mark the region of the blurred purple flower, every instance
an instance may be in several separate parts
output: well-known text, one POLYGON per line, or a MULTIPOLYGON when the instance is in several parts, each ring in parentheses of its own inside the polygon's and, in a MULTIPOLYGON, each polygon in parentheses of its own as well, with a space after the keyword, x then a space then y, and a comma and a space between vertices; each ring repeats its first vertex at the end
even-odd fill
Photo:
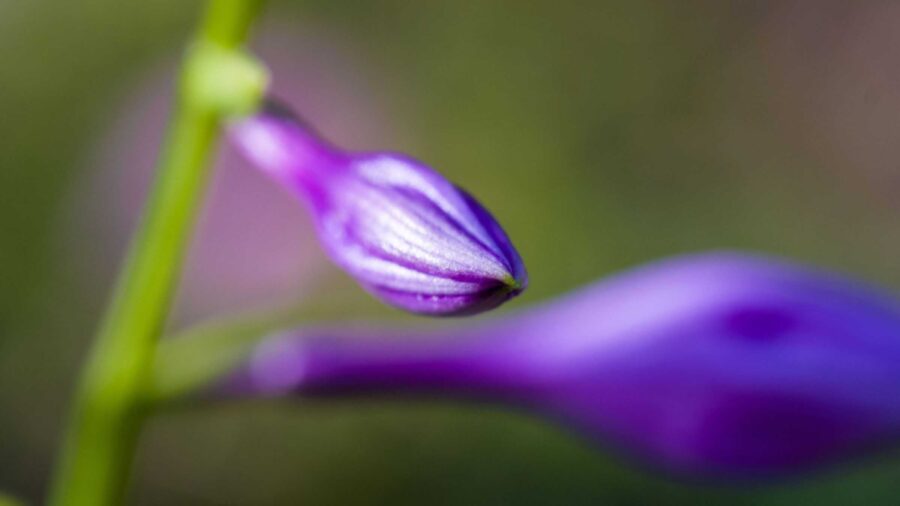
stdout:
POLYGON ((527 285, 527 276, 520 257, 495 219, 471 196, 422 163, 400 154, 381 152, 352 154, 331 146, 320 138, 281 105, 271 102, 257 114, 232 125, 230 131, 232 140, 249 160, 303 198, 314 216, 319 238, 332 259, 351 274, 371 293, 387 303, 412 312, 433 315, 473 314, 493 308, 520 293, 527 285))
POLYGON ((888 441, 900 428, 900 311, 895 299, 836 276, 770 260, 734 254, 708 254, 671 260, 627 273, 517 316, 422 333, 403 331, 303 330, 269 339, 214 394, 225 396, 266 396, 289 395, 340 397, 348 394, 401 392, 499 401, 534 410, 559 420, 608 445, 645 462, 681 474, 750 478, 798 471, 833 462, 888 441))

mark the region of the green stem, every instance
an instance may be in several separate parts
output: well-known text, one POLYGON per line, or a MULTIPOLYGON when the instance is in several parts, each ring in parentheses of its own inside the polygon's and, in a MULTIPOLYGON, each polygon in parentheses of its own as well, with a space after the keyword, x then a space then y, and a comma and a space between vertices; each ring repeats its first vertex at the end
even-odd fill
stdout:
MULTIPOLYGON (((158 177, 114 295, 87 363, 76 397, 49 502, 54 505, 101 506, 121 503, 144 415, 142 400, 150 382, 156 343, 167 316, 182 261, 209 174, 208 162, 218 134, 223 110, 212 106, 188 81, 198 66, 195 50, 185 60, 178 102, 158 169, 158 177)), ((211 0, 194 43, 227 51, 235 50, 242 44, 259 9, 260 0, 211 0)))
POLYGON ((146 393, 148 402, 155 407, 175 404, 182 405, 193 400, 194 394, 221 378, 238 364, 246 360, 247 356, 260 341, 280 329, 292 328, 299 319, 293 310, 281 310, 242 316, 198 326, 161 341, 157 349, 152 380, 146 393))

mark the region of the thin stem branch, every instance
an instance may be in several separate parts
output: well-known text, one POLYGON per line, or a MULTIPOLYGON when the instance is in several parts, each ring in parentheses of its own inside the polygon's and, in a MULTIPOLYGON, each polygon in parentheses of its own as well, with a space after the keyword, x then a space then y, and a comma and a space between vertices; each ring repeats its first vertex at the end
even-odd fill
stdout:
POLYGON ((299 320, 295 311, 283 309, 250 314, 198 326, 171 337, 162 340, 157 348, 152 381, 148 384, 147 401, 155 406, 174 403, 181 404, 194 399, 197 393, 210 384, 220 380, 241 363, 261 340, 279 330, 294 327, 299 320))
MULTIPOLYGON (((49 502, 59 506, 102 506, 121 502, 143 417, 142 400, 150 378, 157 339, 166 320, 183 258, 209 175, 208 162, 218 135, 221 112, 204 101, 184 81, 195 63, 190 52, 184 64, 178 102, 159 165, 157 180, 101 328, 85 367, 76 397, 49 502)), ((259 8, 260 0, 211 0, 194 43, 214 45, 224 50, 236 49, 242 44, 259 8)))

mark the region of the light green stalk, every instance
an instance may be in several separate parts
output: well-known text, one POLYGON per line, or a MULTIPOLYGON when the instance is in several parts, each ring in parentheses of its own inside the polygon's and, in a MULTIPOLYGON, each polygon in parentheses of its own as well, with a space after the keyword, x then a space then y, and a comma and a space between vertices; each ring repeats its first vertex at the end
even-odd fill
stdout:
POLYGON ((158 168, 157 179, 110 305, 85 368, 74 403, 49 502, 57 506, 104 506, 122 502, 144 415, 143 399, 150 383, 156 343, 167 318, 181 265, 209 175, 208 164, 224 115, 250 111, 259 100, 265 80, 265 72, 240 51, 260 7, 260 0, 210 0, 201 25, 187 54, 180 78, 178 100, 158 168))

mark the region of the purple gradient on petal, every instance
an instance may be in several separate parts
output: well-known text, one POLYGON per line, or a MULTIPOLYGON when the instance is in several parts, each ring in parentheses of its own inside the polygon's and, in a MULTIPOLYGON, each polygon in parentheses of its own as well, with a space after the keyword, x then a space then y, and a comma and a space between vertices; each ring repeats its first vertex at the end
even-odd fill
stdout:
POLYGON ((371 293, 383 301, 411 312, 440 316, 471 314, 491 309, 519 294, 527 286, 527 277, 522 260, 495 219, 473 198, 426 165, 405 155, 387 152, 347 153, 334 148, 273 100, 257 114, 234 123, 229 130, 233 144, 260 169, 299 195, 313 214, 319 238, 329 256, 371 293))
MULTIPOLYGON (((894 298, 840 277, 764 258, 734 254, 706 254, 670 260, 632 271, 511 317, 423 333, 406 330, 357 331, 312 329, 279 338, 293 341, 304 372, 294 384, 275 393, 239 369, 222 395, 277 395, 287 390, 304 395, 338 396, 376 392, 415 392, 430 395, 489 399, 531 409, 576 428, 593 439, 650 464, 683 474, 754 477, 801 471, 834 462, 894 440, 900 427, 900 308, 894 298)), ((255 371, 267 370, 265 361, 255 360, 255 371)))

